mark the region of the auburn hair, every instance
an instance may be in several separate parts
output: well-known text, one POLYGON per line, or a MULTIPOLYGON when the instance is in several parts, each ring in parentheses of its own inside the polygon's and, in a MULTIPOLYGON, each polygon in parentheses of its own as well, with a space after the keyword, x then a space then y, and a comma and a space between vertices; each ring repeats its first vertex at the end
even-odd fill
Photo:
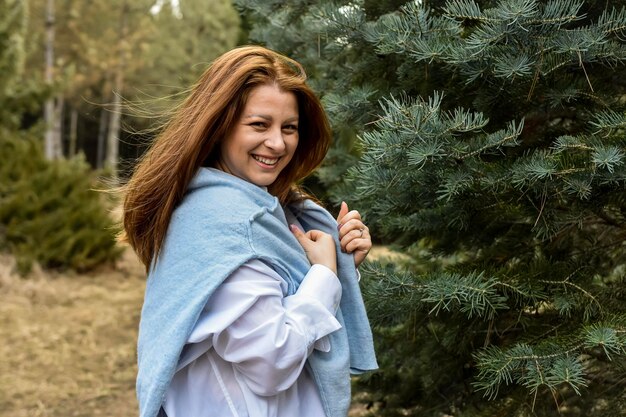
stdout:
POLYGON ((217 58, 206 70, 192 88, 189 95, 178 108, 136 166, 132 176, 123 188, 123 230, 119 240, 129 242, 147 269, 159 255, 173 211, 180 203, 191 180, 201 166, 213 166, 219 156, 221 142, 228 136, 241 116, 251 90, 260 85, 276 85, 283 91, 293 93, 297 99, 299 115, 299 141, 293 157, 274 182, 268 186, 268 191, 279 199, 283 205, 302 199, 304 194, 297 184, 312 172, 322 161, 329 148, 331 137, 330 126, 320 101, 307 84, 305 71, 299 63, 278 53, 259 46, 245 46, 230 51, 217 58))

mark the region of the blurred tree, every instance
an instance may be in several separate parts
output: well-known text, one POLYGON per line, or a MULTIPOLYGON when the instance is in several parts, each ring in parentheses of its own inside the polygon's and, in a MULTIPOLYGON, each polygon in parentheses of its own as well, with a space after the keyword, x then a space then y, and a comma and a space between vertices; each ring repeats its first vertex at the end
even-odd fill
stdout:
POLYGON ((115 241, 116 228, 110 212, 112 205, 102 194, 93 189, 100 186, 94 172, 80 155, 68 160, 49 161, 45 159, 39 141, 26 132, 0 133, 0 155, 8 156, 0 167, 0 250, 8 250, 16 257, 19 273, 28 272, 35 261, 45 268, 66 269, 86 271, 104 263, 115 261, 122 251, 115 241))
MULTIPOLYGON (((61 116, 63 109, 64 99, 62 95, 56 98, 51 95, 46 100, 44 104, 44 118, 46 125, 44 136, 44 143, 45 155, 48 160, 58 159, 63 157, 63 153, 61 139, 61 116)), ((54 45, 56 24, 55 17, 55 4, 54 0, 46 0, 45 25, 45 80, 48 86, 52 87, 54 80, 54 45)))
MULTIPOLYGON (((75 122, 68 132, 63 132, 64 142, 74 136, 79 143, 79 126, 87 121, 97 126, 91 115, 109 111, 118 116, 121 112, 109 108, 114 106, 115 96, 111 91, 118 87, 123 87, 124 74, 141 69, 141 61, 128 64, 122 62, 125 56, 136 52, 149 34, 146 28, 150 23, 149 8, 151 4, 149 0, 134 1, 134 9, 124 8, 123 0, 115 0, 111 2, 82 2, 68 0, 57 2, 55 15, 54 48, 55 54, 52 65, 48 65, 48 73, 54 74, 53 78, 48 80, 56 93, 55 100, 61 126, 65 127, 73 117, 75 122), (125 41, 121 42, 123 31, 127 31, 125 41), (129 14, 132 14, 132 22, 128 22, 129 14)), ((43 52, 40 46, 46 34, 37 30, 39 24, 44 25, 43 19, 48 13, 42 1, 33 3, 31 32, 30 37, 32 47, 29 54, 30 74, 34 73, 42 61, 43 52)), ((120 125, 117 117, 101 118, 100 122, 115 127, 120 125)), ((103 161, 106 148, 104 143, 108 126, 102 129, 102 152, 98 164, 103 161)), ((109 153, 115 157, 117 141, 112 139, 109 153)), ((85 146, 92 142, 83 138, 82 142, 65 148, 85 146)), ((116 140, 119 136, 118 127, 113 135, 116 140)), ((59 127, 55 130, 66 130, 59 127)))
POLYGON ((21 115, 36 106, 39 95, 34 81, 22 78, 25 71, 28 18, 29 14, 28 2, 19 0, 1 0, 0 5, 0 131, 18 128, 21 123, 21 115))
POLYGON ((123 94, 125 83, 125 75, 128 70, 127 65, 129 58, 129 45, 131 40, 129 38, 129 21, 131 18, 131 9, 127 0, 123 0, 120 6, 119 27, 117 34, 117 48, 116 52, 117 58, 114 70, 113 83, 114 92, 113 99, 111 106, 111 114, 109 120, 106 151, 105 167, 110 173, 113 179, 117 181, 122 110, 121 94, 123 94))
MULTIPOLYGON (((238 14, 228 0, 182 0, 178 6, 172 9, 172 2, 166 5, 157 13, 155 9, 152 15, 153 27, 152 38, 159 40, 145 51, 146 68, 142 77, 133 82, 141 92, 150 97, 163 97, 165 92, 175 95, 186 92, 213 59, 227 50, 234 47, 238 36, 240 23, 238 14)), ((170 106, 171 101, 157 102, 149 103, 163 109, 170 106)))
POLYGON ((0 97, 5 99, 13 92, 16 78, 20 76, 24 69, 24 60, 25 56, 24 47, 24 39, 27 23, 27 1, 19 1, 3 0, 0 3, 0 75, 0 97))
POLYGON ((363 271, 363 289, 378 336, 381 371, 366 381, 380 407, 377 415, 478 416, 624 415, 626 408, 626 295, 625 266, 626 217, 626 94, 626 10, 623 3, 573 0, 413 1, 403 4, 391 1, 256 2, 239 0, 252 38, 304 62, 324 100, 340 139, 346 128, 359 137, 359 158, 345 182, 343 174, 353 162, 335 165, 339 154, 332 154, 320 176, 326 184, 335 182, 334 200, 350 198, 367 216, 369 225, 412 256, 407 265, 371 265, 363 271))
POLYGON ((35 111, 46 95, 43 79, 39 84, 25 78, 24 65, 28 10, 26 1, 1 0, 0 8, 0 161, 0 250, 9 250, 16 256, 20 270, 24 273, 35 260, 45 267, 69 268, 85 270, 115 259, 120 252, 115 244, 113 222, 103 197, 92 189, 95 184, 94 175, 82 158, 52 161, 44 157, 40 128, 23 129, 23 120, 28 113, 35 111))
MULTIPOLYGON (((127 3, 123 0, 95 1, 57 0, 55 40, 55 75, 53 86, 63 96, 66 112, 61 118, 65 127, 63 135, 66 151, 72 147, 68 142, 70 137, 76 137, 75 149, 82 149, 96 166, 101 167, 108 153, 109 166, 117 165, 116 146, 122 138, 119 158, 134 157, 142 150, 124 143, 130 132, 145 129, 149 123, 143 117, 152 117, 173 105, 172 95, 180 92, 204 70, 198 63, 210 62, 217 55, 234 46, 238 35, 239 18, 228 0, 185 0, 174 14, 169 1, 162 5, 161 10, 155 10, 155 0, 139 0, 127 3), (138 113, 130 112, 123 102, 131 104, 138 113), (75 124, 71 123, 73 110, 77 112, 75 124)), ((44 31, 45 3, 41 0, 32 5, 27 73, 36 77, 38 68, 43 68, 44 31)))

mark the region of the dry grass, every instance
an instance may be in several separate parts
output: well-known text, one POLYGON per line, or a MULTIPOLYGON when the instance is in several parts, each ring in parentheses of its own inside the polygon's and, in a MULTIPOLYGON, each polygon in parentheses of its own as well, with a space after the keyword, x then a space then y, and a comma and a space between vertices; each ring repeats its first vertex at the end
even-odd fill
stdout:
POLYGON ((372 247, 372 248, 367 258, 368 260, 372 260, 394 262, 405 261, 409 260, 409 256, 403 253, 394 251, 385 246, 376 245, 372 247))
POLYGON ((136 332, 144 285, 141 269, 130 254, 114 269, 101 270, 87 275, 58 275, 34 271, 28 278, 20 278, 13 273, 13 260, 5 255, 0 258, 0 357, 0 417, 21 417, 42 416, 61 417, 132 416, 137 414, 134 393, 136 332))
MULTIPOLYGON (((143 269, 131 251, 127 251, 115 268, 102 269, 86 275, 48 273, 36 269, 25 279, 14 274, 14 259, 0 254, 0 393, 0 417, 93 417, 104 416, 129 417, 138 415, 134 389, 136 370, 136 335, 145 282, 143 269)), ((394 257, 383 248, 374 248, 373 257, 394 257)), ((355 402, 351 416, 364 415, 363 406, 355 402)))

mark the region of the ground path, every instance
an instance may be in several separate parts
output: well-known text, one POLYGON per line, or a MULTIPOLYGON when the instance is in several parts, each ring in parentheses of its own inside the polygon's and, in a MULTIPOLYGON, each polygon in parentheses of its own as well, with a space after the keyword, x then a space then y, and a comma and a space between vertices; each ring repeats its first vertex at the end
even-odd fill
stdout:
MULTIPOLYGON (((48 273, 35 269, 28 278, 21 278, 14 273, 14 259, 0 254, 0 417, 132 417, 137 415, 137 407, 134 393, 136 333, 145 282, 143 269, 131 252, 127 251, 115 267, 104 268, 87 274, 62 273, 48 273)), ((351 415, 363 414, 354 409, 351 415)))

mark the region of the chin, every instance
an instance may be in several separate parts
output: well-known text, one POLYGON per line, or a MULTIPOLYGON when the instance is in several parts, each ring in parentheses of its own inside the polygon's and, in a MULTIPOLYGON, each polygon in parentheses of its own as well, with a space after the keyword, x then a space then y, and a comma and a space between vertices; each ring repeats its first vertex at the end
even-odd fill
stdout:
POLYGON ((277 178, 254 178, 249 181, 258 186, 264 187, 268 187, 275 182, 277 178))

